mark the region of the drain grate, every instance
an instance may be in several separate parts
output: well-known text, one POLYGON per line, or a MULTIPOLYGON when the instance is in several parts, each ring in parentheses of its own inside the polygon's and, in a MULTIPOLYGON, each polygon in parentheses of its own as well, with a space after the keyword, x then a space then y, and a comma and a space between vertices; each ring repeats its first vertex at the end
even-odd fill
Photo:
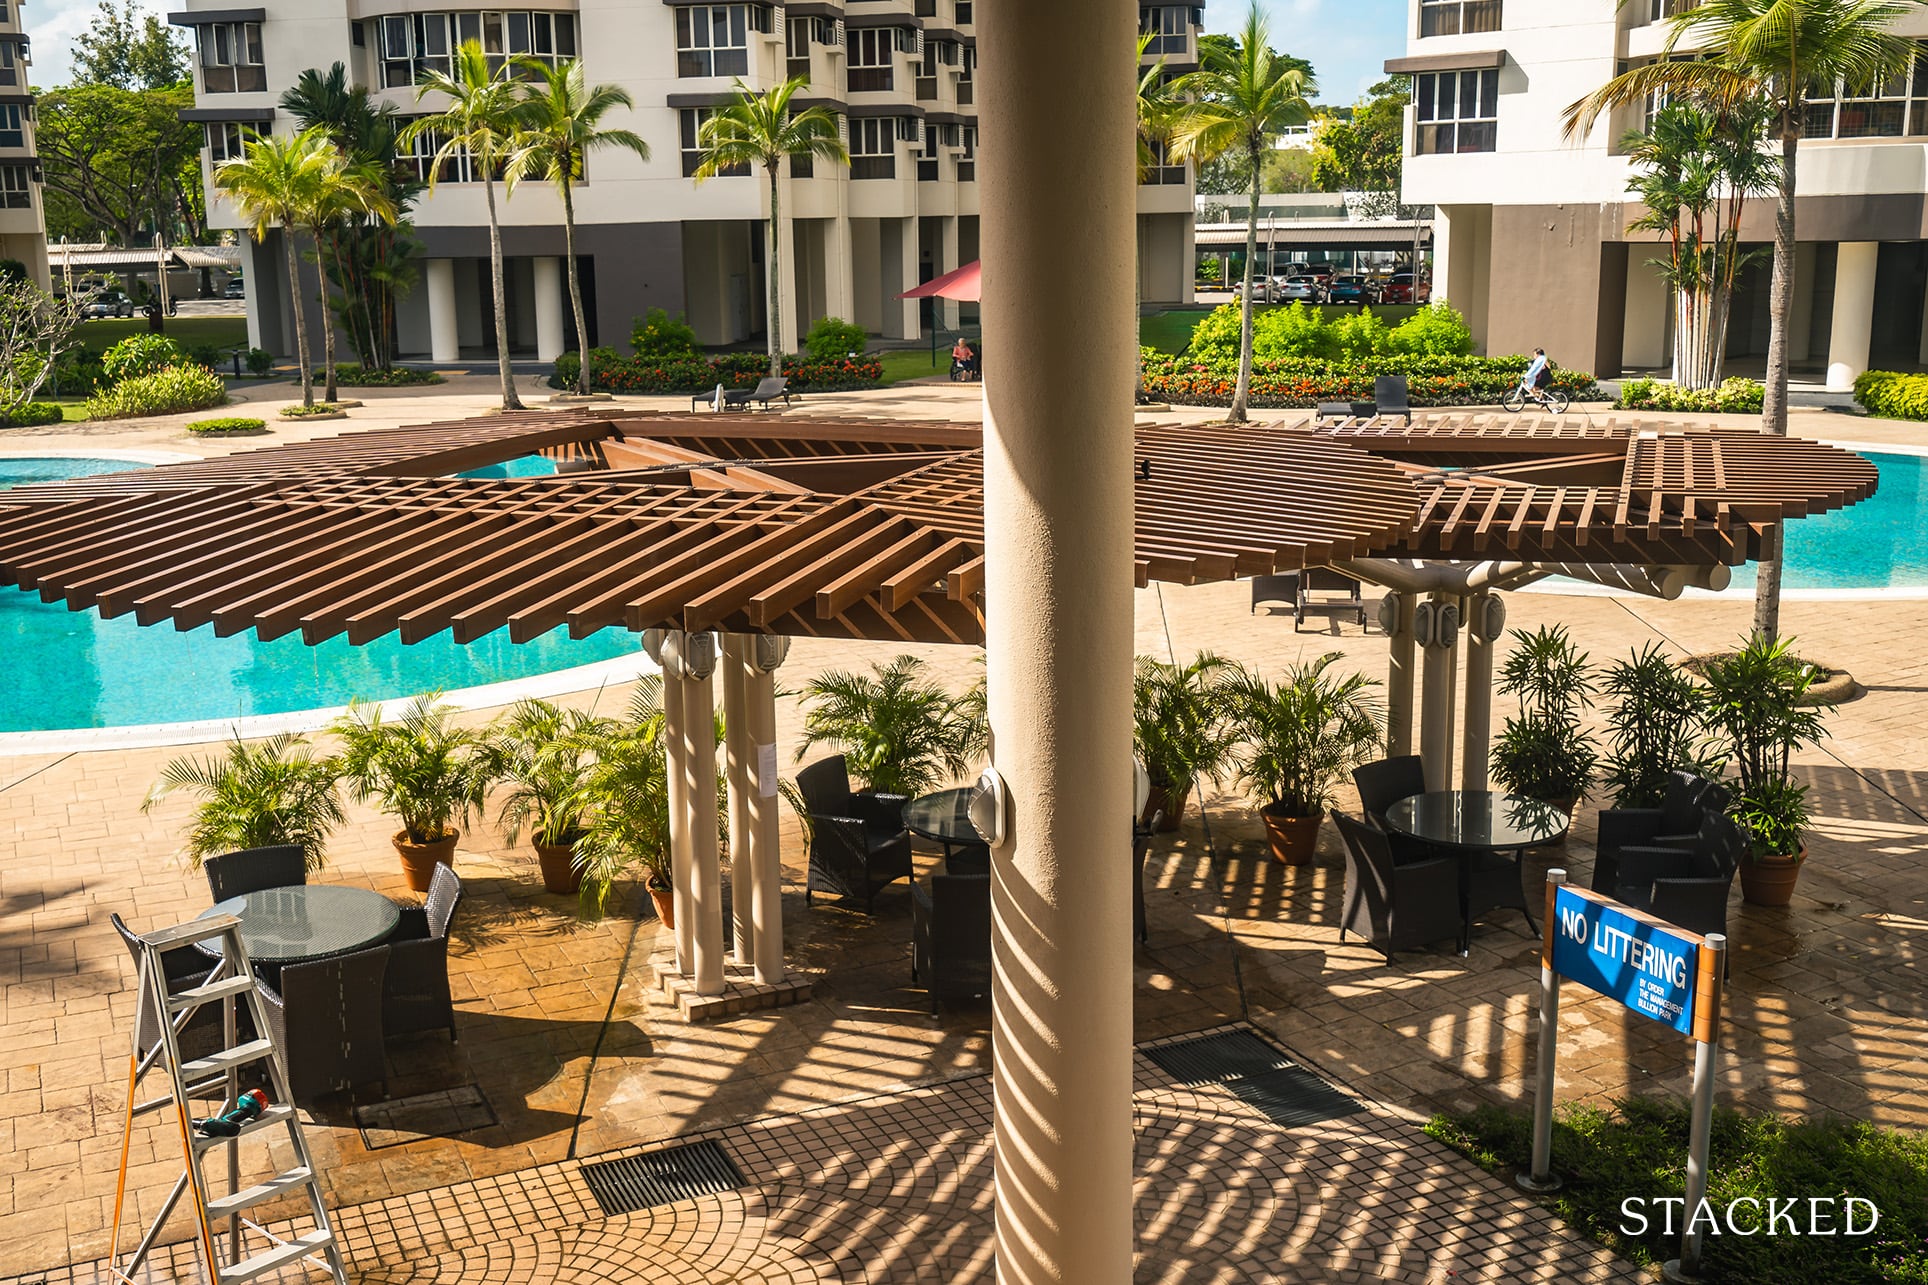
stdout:
POLYGON ((1217 1083, 1292 1067, 1293 1063, 1276 1047, 1249 1031, 1235 1031, 1143 1049, 1145 1056, 1181 1084, 1192 1086, 1217 1083))
POLYGON ((707 1140, 629 1157, 583 1165, 580 1172, 605 1215, 614 1215, 741 1188, 745 1182, 727 1153, 717 1141, 707 1140))
POLYGON ((1357 1100, 1327 1084, 1317 1076, 1301 1067, 1288 1067, 1230 1081, 1226 1086, 1241 1099, 1260 1111, 1275 1123, 1288 1127, 1310 1125, 1360 1112, 1364 1108, 1357 1100))

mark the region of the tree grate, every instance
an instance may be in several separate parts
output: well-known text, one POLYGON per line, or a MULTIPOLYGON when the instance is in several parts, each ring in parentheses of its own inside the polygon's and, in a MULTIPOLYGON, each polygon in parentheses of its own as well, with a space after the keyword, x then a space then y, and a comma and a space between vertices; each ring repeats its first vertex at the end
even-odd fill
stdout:
POLYGON ((744 1180, 722 1145, 712 1139, 609 1161, 583 1165, 580 1171, 603 1213, 610 1216, 742 1188, 744 1180))
POLYGON ((1363 1104, 1297 1064, 1271 1043, 1248 1031, 1235 1031, 1143 1049, 1145 1056, 1181 1084, 1189 1086, 1221 1084, 1276 1123, 1287 1127, 1313 1124, 1363 1111, 1363 1104))

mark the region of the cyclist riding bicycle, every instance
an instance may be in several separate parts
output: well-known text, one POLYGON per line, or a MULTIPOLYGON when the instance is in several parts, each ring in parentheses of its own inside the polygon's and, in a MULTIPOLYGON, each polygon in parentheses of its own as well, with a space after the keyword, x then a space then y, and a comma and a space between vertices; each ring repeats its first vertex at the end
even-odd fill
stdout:
POLYGON ((1553 383, 1553 373, 1544 348, 1535 348, 1533 358, 1521 380, 1521 387, 1526 396, 1543 405, 1549 401, 1546 391, 1553 383))

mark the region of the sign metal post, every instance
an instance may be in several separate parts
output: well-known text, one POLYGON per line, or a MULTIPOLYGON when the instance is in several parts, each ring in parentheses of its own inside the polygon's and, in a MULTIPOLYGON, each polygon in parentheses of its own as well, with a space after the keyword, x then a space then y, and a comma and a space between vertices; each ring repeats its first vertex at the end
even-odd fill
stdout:
POLYGON ((1726 960, 1726 938, 1720 934, 1707 934, 1699 956, 1698 997, 1694 1023, 1695 1057, 1686 1180, 1681 1257, 1663 1264, 1663 1277, 1668 1281, 1688 1285, 1699 1280, 1704 1233, 1698 1229, 1697 1214, 1706 1195, 1714 1083, 1714 1057, 1718 1042, 1719 1014, 1726 960))
POLYGON ((1553 940, 1557 894, 1566 881, 1566 870, 1557 868, 1548 871, 1541 976, 1540 1030, 1533 1137, 1532 1172, 1515 1176, 1517 1185, 1528 1192, 1545 1193, 1559 1190, 1563 1181, 1550 1171, 1550 1158, 1560 978, 1553 966, 1553 940))

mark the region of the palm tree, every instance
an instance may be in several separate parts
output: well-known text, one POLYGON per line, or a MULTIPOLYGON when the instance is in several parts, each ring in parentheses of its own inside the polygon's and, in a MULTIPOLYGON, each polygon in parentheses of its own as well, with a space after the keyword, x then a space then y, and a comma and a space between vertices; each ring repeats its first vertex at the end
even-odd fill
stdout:
POLYGON ((703 123, 698 138, 703 158, 693 177, 701 181, 755 164, 762 165, 767 175, 770 205, 767 288, 767 326, 771 376, 782 374, 779 238, 779 201, 778 168, 785 157, 801 156, 848 164, 848 153, 839 136, 836 116, 821 104, 794 112, 789 105, 793 95, 808 84, 808 78, 799 76, 761 94, 754 94, 740 79, 735 82, 737 98, 703 123))
POLYGON ((337 164, 322 176, 304 221, 315 243, 324 314, 325 402, 334 403, 338 394, 335 352, 335 327, 328 318, 327 271, 322 261, 325 245, 335 260, 335 275, 345 283, 347 276, 340 239, 329 232, 361 216, 372 216, 383 224, 392 225, 400 213, 388 193, 382 164, 371 160, 351 161, 337 149, 337 164))
POLYGON ((826 744, 844 754, 851 772, 862 779, 870 791, 915 796, 967 769, 972 752, 979 749, 976 696, 954 698, 929 678, 923 660, 906 654, 873 666, 871 674, 829 670, 805 685, 804 737, 797 758, 818 744, 826 744))
POLYGON ((495 196, 495 178, 510 156, 526 112, 514 65, 505 61, 496 71, 479 42, 470 40, 454 51, 451 72, 426 71, 416 86, 417 102, 434 93, 446 99, 444 109, 415 119, 400 132, 397 143, 404 148, 426 133, 440 142, 430 170, 429 189, 432 194, 444 165, 458 160, 466 153, 483 185, 489 224, 492 282, 498 363, 504 411, 524 409, 514 386, 510 357, 502 245, 495 196))
MULTIPOLYGON (((1762 430, 1785 436, 1796 229, 1797 152, 1805 121, 1805 102, 1810 93, 1842 87, 1851 95, 1906 70, 1916 43, 1890 30, 1897 19, 1924 6, 1922 0, 1704 0, 1671 18, 1661 60, 1628 70, 1567 109, 1565 124, 1569 137, 1584 135, 1605 113, 1660 97, 1695 97, 1723 105, 1757 100, 1770 106, 1781 155, 1770 309, 1770 332, 1762 430)), ((1777 558, 1759 565, 1754 631, 1771 641, 1778 634, 1781 563, 1777 558)))
POLYGON ((1269 26, 1256 2, 1249 10, 1234 51, 1217 45, 1206 49, 1202 68, 1179 79, 1170 89, 1187 100, 1174 110, 1169 132, 1176 155, 1202 164, 1238 151, 1251 166, 1252 188, 1249 200, 1238 381, 1228 419, 1235 424, 1247 421, 1253 358, 1253 284, 1257 246, 1256 235, 1264 159, 1287 128, 1306 123, 1312 114, 1308 98, 1317 89, 1309 72, 1272 53, 1269 26))
POLYGON ((573 187, 582 177, 585 158, 593 150, 611 147, 629 149, 645 162, 651 158, 648 144, 631 130, 604 128, 602 120, 613 108, 633 108, 632 96, 618 86, 603 84, 588 87, 580 60, 567 60, 556 65, 526 57, 516 61, 537 79, 525 98, 526 120, 505 174, 505 192, 512 195, 515 184, 532 173, 555 185, 563 203, 567 276, 579 348, 585 358, 579 364, 577 393, 587 395, 590 383, 586 321, 579 281, 574 236, 573 187))
POLYGON ((261 242, 276 223, 282 227, 292 309, 304 407, 313 405, 313 384, 295 238, 297 228, 311 225, 309 215, 341 165, 341 154, 321 127, 311 127, 293 135, 267 135, 249 142, 242 157, 224 163, 214 172, 215 185, 232 200, 251 223, 256 240, 261 242))

